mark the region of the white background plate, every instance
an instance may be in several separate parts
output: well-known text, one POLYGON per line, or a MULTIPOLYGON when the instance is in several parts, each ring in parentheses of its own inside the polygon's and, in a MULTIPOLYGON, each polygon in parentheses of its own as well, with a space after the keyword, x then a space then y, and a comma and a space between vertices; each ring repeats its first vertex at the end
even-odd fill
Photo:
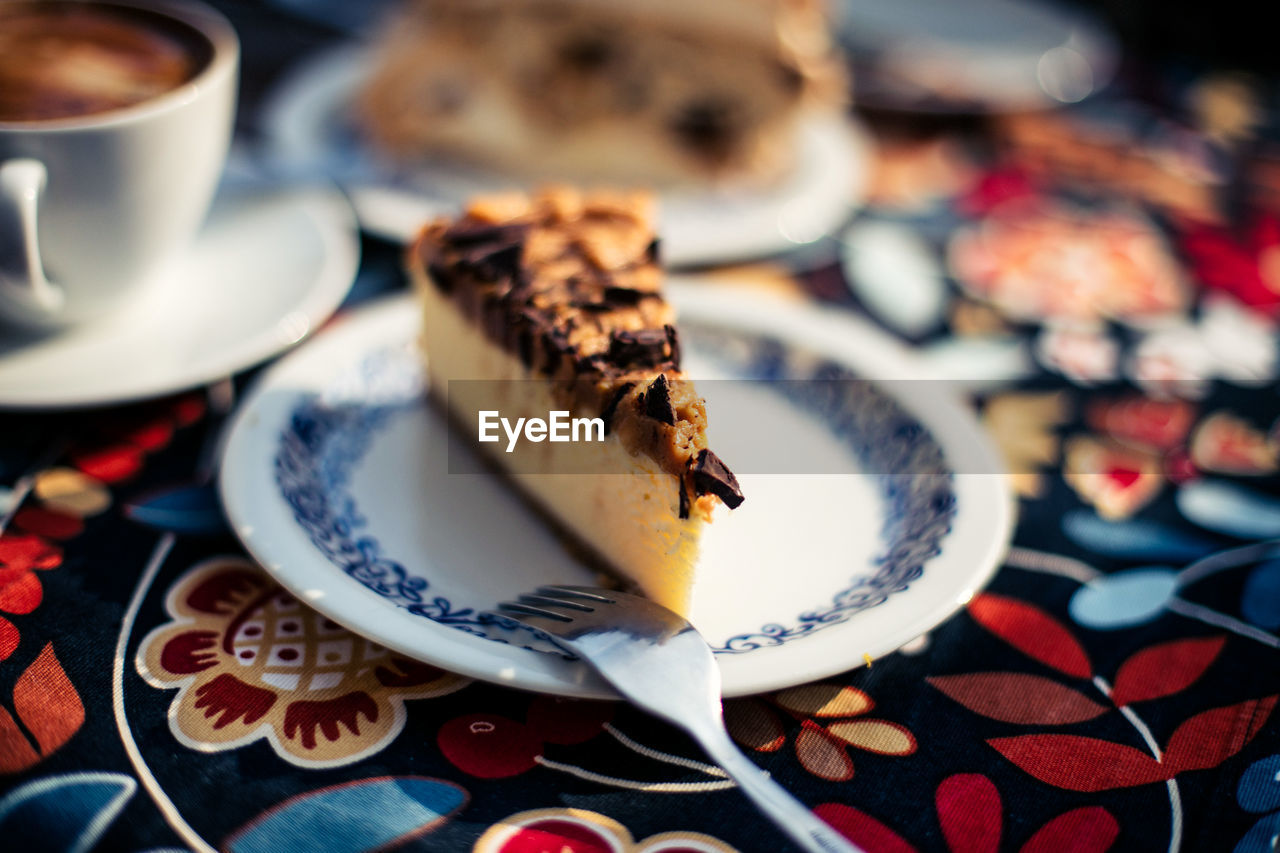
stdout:
POLYGON ((973 110, 1006 111, 1047 108, 1082 100, 1106 87, 1119 61, 1119 44, 1097 17, 1077 4, 1028 0, 836 0, 832 5, 835 31, 852 56, 856 70, 854 92, 859 103, 896 109, 928 111, 973 110))
MULTIPOLYGON (((343 571, 335 542, 358 543, 362 559, 380 572, 393 563, 428 583, 420 595, 427 606, 444 599, 453 615, 487 608, 543 583, 593 583, 593 577, 499 480, 489 474, 450 473, 446 427, 416 390, 417 307, 408 297, 394 297, 348 316, 270 369, 244 403, 227 437, 221 471, 221 494, 233 527, 250 551, 286 588, 331 618, 397 651, 464 674, 527 689, 579 696, 611 696, 582 664, 469 633, 411 612, 405 598, 365 571, 361 581, 343 571), (283 436, 318 435, 295 418, 319 398, 322 412, 369 411, 388 404, 387 414, 368 430, 341 425, 325 439, 341 443, 342 487, 296 497, 297 463, 280 466, 283 436), (325 503, 345 507, 350 524, 334 531, 317 522, 325 503)), ((843 316, 679 285, 670 291, 685 323, 684 360, 695 380, 722 373, 714 348, 758 335, 827 356, 868 378, 904 380, 881 384, 900 412, 928 429, 950 468, 965 470, 950 481, 956 513, 935 529, 940 551, 924 563, 923 574, 878 604, 782 643, 718 656, 727 696, 755 693, 829 676, 891 652, 954 613, 991 577, 1010 535, 1011 499, 993 454, 970 414, 931 383, 904 381, 916 375, 908 356, 876 330, 843 316)), ((713 444, 739 471, 747 503, 713 523, 704 539, 700 573, 712 594, 691 616, 714 648, 771 624, 794 626, 801 612, 822 610, 856 578, 873 574, 889 510, 877 477, 861 473, 848 448, 833 439, 822 423, 770 394, 760 412, 772 425, 736 431, 717 417, 717 394, 744 384, 705 382, 713 444), (775 439, 779 429, 829 454, 832 473, 806 476, 750 473, 752 441, 775 439)), ((322 476, 318 468, 301 472, 303 480, 322 476)))
MULTIPOLYGON (((282 81, 266 103, 261 118, 271 158, 283 170, 328 174, 348 190, 364 230, 399 243, 408 241, 427 218, 449 211, 477 192, 509 189, 517 178, 481 172, 442 159, 408 172, 384 161, 364 146, 348 117, 350 102, 371 66, 367 48, 346 46, 309 58, 282 81)), ((799 129, 796 169, 777 186, 762 191, 742 188, 664 193, 659 201, 664 264, 677 267, 724 263, 788 251, 828 235, 844 223, 864 194, 869 158, 868 143, 862 131, 850 121, 833 117, 810 120, 799 129)))
POLYGON ((0 407, 21 408, 71 407, 120 403, 155 396, 215 381, 266 359, 301 340, 329 317, 350 289, 359 263, 360 250, 354 217, 344 197, 332 186, 286 188, 237 178, 223 183, 206 224, 191 247, 135 302, 105 320, 31 339, 6 331, 0 332, 0 407))

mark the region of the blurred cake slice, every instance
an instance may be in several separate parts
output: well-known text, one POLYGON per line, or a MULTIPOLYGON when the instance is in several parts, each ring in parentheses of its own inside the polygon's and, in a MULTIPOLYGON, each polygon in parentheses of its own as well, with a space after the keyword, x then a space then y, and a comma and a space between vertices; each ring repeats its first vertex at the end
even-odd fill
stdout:
POLYGON ((442 155, 533 177, 669 185, 723 181, 766 183, 789 169, 799 120, 811 110, 838 108, 843 94, 842 75, 827 29, 821 0, 408 0, 385 29, 376 48, 375 69, 358 102, 359 121, 375 144, 401 160, 442 155))
POLYGON ((637 585, 649 597, 680 612, 687 612, 694 587, 700 530, 721 503, 735 508, 743 499, 736 478, 707 446, 705 405, 679 368, 680 350, 672 309, 663 298, 647 196, 587 194, 557 188, 532 197, 516 195, 475 200, 460 219, 435 221, 424 228, 408 252, 408 268, 423 309, 423 345, 432 398, 445 407, 464 437, 477 436, 480 411, 494 411, 513 422, 519 417, 544 418, 557 409, 604 420, 602 441, 522 443, 520 454, 506 453, 506 441, 475 445, 498 465, 508 480, 563 532, 604 567, 637 585))

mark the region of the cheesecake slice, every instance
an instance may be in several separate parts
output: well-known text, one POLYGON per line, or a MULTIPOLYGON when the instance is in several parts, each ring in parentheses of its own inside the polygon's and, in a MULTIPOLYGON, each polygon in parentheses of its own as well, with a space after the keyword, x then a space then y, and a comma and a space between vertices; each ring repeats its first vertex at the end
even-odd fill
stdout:
POLYGON ((736 478, 707 445, 705 404, 680 369, 680 348, 672 308, 663 297, 648 195, 584 192, 555 187, 532 197, 521 194, 476 199, 459 219, 434 221, 423 228, 407 254, 408 270, 423 307, 422 343, 432 399, 444 406, 462 437, 475 445, 530 502, 597 563, 677 612, 687 612, 694 583, 700 531, 722 504, 736 508, 744 499, 736 478), (548 419, 555 412, 600 423, 569 441, 525 440, 517 453, 504 433, 499 440, 480 441, 482 420, 548 419))
POLYGON ((813 116, 837 114, 844 109, 844 66, 830 36, 823 0, 400 0, 374 42, 370 75, 353 102, 355 124, 371 147, 401 165, 442 158, 500 171, 518 179, 605 182, 663 186, 772 185, 793 168, 799 124, 813 116))

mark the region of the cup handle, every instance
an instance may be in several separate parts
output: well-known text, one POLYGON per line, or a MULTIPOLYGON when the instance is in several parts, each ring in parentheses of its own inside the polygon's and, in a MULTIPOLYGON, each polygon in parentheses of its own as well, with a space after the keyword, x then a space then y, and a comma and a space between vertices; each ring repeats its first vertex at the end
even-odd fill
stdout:
POLYGON ((39 201, 47 182, 47 170, 41 161, 28 158, 17 158, 0 163, 0 215, 0 231, 0 299, 7 299, 40 316, 51 318, 60 313, 65 304, 64 291, 46 277, 40 254, 37 224, 39 201))

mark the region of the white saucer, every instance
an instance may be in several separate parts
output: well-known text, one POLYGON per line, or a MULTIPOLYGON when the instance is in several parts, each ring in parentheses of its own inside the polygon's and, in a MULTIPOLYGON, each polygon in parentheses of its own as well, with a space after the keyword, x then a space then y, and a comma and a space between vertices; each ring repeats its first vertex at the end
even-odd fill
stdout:
POLYGON ((121 403, 156 396, 215 381, 267 359, 303 339, 331 315, 351 287, 358 266, 360 250, 354 217, 343 195, 333 186, 286 187, 230 178, 222 186, 208 220, 190 250, 175 262, 138 301, 105 320, 41 337, 24 337, 18 332, 0 330, 0 408, 61 408, 121 403))
MULTIPOLYGON (((267 100, 260 119, 270 146, 269 158, 288 173, 323 173, 338 181, 349 193, 365 231, 398 242, 408 241, 427 218, 454 210, 465 199, 479 192, 508 189, 520 179, 469 168, 442 159, 408 171, 394 167, 366 148, 349 118, 348 105, 371 66, 369 48, 346 45, 311 57, 290 73, 267 100)), ((796 169, 777 186, 763 191, 743 188, 672 192, 661 195, 663 261, 670 267, 685 267, 738 261, 792 250, 830 234, 846 221, 865 193, 870 156, 867 136, 850 118, 833 116, 812 118, 798 129, 796 169)))
POLYGON ((862 104, 923 112, 998 111, 1045 108, 1080 101, 1106 87, 1119 61, 1117 39, 1087 10, 1039 0, 916 0, 839 0, 833 4, 836 30, 856 64, 855 97, 862 104))
MULTIPOLYGON (((708 402, 712 443, 738 472, 747 501, 706 529, 699 565, 700 589, 690 618, 716 650, 726 696, 755 693, 831 676, 891 652, 952 615, 992 577, 1010 534, 1012 500, 995 455, 970 412, 933 383, 920 381, 908 354, 871 326, 823 311, 676 286, 670 292, 681 312, 683 361, 708 402), (804 460, 777 456, 779 434, 804 460), (850 379, 853 374, 880 380, 871 388, 850 379)), ((593 583, 595 577, 493 473, 455 468, 446 423, 424 397, 416 345, 419 309, 411 299, 399 296, 356 311, 268 369, 245 400, 227 436, 219 477, 223 501, 234 530, 257 560, 295 595, 339 623, 401 653, 460 673, 520 688, 577 696, 612 695, 582 664, 566 660, 526 634, 487 624, 477 613, 544 583, 593 583)))

